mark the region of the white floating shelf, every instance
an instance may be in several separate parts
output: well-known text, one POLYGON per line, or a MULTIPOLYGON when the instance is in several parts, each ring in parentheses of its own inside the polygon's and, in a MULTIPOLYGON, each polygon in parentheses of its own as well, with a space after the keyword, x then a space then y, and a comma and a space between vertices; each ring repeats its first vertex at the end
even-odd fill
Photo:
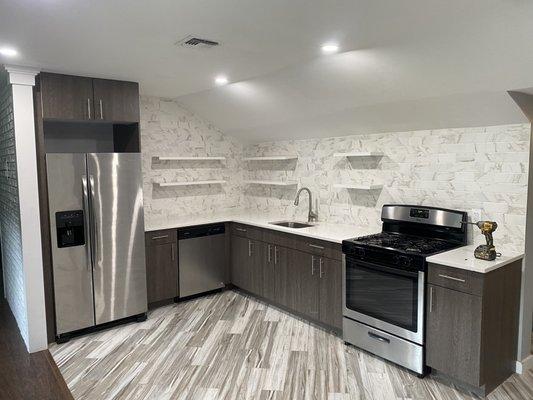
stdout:
POLYGON ((357 190, 375 190, 382 189, 384 185, 378 184, 366 185, 346 184, 334 184, 333 187, 336 188, 340 189, 357 190))
POLYGON ((349 158, 356 157, 376 157, 383 156, 383 153, 379 152, 353 152, 349 153, 334 153, 333 157, 345 157, 349 158))
POLYGON ((283 186, 293 186, 297 185, 297 181, 266 181, 252 180, 248 180, 243 183, 247 184, 260 185, 283 186))
POLYGON ((252 157, 248 157, 244 158, 244 161, 274 161, 289 160, 298 159, 298 155, 288 155, 284 156, 272 156, 252 157))
POLYGON ((163 161, 222 161, 226 160, 226 157, 220 157, 200 156, 196 157, 174 156, 156 156, 152 157, 156 160, 163 161))
POLYGON ((193 181, 171 182, 154 182, 154 184, 160 187, 173 187, 188 186, 207 185, 224 184, 227 182, 224 180, 208 180, 204 181, 193 181))

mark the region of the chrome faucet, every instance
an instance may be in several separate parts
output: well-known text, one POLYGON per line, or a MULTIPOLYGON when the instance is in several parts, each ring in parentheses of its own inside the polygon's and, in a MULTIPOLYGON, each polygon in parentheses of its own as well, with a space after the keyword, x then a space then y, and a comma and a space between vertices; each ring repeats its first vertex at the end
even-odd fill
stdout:
POLYGON ((308 222, 316 222, 318 218, 318 214, 312 210, 312 194, 309 188, 305 187, 303 187, 298 190, 294 203, 295 206, 298 206, 299 202, 299 198, 302 191, 304 191, 304 190, 308 192, 309 201, 308 222))

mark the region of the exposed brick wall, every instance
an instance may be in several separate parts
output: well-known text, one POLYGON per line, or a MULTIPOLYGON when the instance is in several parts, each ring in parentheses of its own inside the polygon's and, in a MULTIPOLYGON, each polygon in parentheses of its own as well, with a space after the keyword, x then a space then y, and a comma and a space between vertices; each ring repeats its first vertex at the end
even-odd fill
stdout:
POLYGON ((14 125, 12 88, 8 81, 8 75, 4 70, 0 70, 0 227, 4 274, 7 300, 16 319, 23 338, 27 342, 28 336, 23 267, 19 203, 15 138, 14 125))

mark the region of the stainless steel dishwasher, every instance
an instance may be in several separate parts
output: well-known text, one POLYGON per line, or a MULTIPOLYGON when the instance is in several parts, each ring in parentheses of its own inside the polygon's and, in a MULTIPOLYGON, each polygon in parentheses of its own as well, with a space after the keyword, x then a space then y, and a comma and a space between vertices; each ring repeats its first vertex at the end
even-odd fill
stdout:
POLYGON ((214 224, 182 229, 178 230, 179 262, 179 297, 182 298, 206 292, 224 287, 225 245, 225 228, 224 224, 214 224))

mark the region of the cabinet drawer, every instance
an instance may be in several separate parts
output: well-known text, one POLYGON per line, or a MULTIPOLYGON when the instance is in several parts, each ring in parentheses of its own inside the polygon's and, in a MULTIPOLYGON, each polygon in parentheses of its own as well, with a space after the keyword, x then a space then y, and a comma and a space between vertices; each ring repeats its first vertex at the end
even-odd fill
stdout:
POLYGON ((302 237, 296 237, 293 241, 294 248, 303 251, 313 254, 337 260, 342 260, 342 252, 340 244, 313 239, 302 237))
POLYGON ((294 235, 287 233, 271 230, 264 229, 263 234, 263 241, 270 244, 284 247, 289 248, 293 248, 294 235))
POLYGON ((262 240, 263 234, 261 229, 259 228, 252 227, 248 225, 233 223, 231 229, 232 234, 243 237, 256 240, 262 240))
POLYGON ((482 274, 471 271, 463 270, 430 263, 428 269, 428 283, 470 294, 481 296, 483 291, 483 283, 484 279, 482 274))
POLYGON ((342 248, 340 244, 314 239, 309 238, 296 234, 280 232, 272 230, 266 230, 265 228, 263 235, 263 241, 273 244, 306 252, 312 254, 337 260, 342 260, 342 248))
POLYGON ((147 232, 146 237, 147 244, 148 246, 156 244, 175 243, 177 240, 177 229, 170 229, 168 230, 163 230, 147 232))

